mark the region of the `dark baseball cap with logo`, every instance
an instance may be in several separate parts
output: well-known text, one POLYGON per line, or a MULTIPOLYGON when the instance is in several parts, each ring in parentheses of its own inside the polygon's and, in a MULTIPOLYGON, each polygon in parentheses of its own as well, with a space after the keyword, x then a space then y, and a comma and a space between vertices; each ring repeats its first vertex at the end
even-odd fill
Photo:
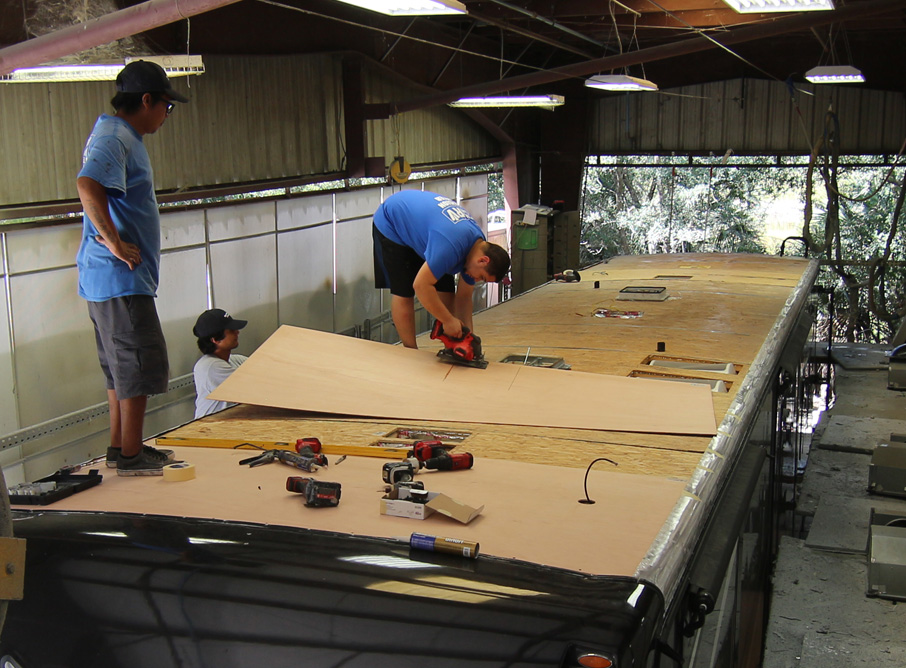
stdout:
POLYGON ((234 319, 232 316, 221 309, 211 309, 204 312, 199 316, 193 329, 193 333, 196 337, 203 338, 207 338, 212 337, 227 329, 234 330, 239 330, 245 327, 249 323, 245 320, 234 319))
POLYGON ((187 103, 189 99, 174 90, 164 69, 159 65, 151 61, 138 60, 130 62, 117 75, 115 84, 117 92, 138 93, 163 93, 173 100, 182 103, 187 103))

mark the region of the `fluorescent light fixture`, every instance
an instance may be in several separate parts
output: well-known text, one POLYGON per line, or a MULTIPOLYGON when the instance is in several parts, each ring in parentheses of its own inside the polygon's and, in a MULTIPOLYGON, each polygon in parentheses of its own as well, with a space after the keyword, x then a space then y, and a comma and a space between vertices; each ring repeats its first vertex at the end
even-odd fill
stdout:
POLYGON ((565 103, 565 97, 557 95, 525 95, 521 96, 495 96, 462 98, 448 105, 453 107, 538 107, 552 110, 554 107, 561 106, 565 103))
POLYGON ((625 75, 595 75, 585 81, 585 87, 595 88, 612 91, 657 91, 659 86, 648 80, 625 75))
POLYGON ((113 81, 127 63, 138 60, 146 60, 156 62, 164 68, 170 78, 204 73, 205 69, 201 56, 139 56, 126 58, 124 63, 91 64, 83 65, 49 65, 30 68, 21 68, 0 77, 0 83, 43 83, 66 82, 113 81))
POLYGON ((133 61, 143 60, 157 63, 162 67, 170 78, 193 75, 199 75, 205 72, 202 56, 196 55, 166 55, 164 56, 138 56, 125 58, 124 64, 128 64, 133 61))
POLYGON ((388 15, 395 16, 440 15, 459 14, 467 13, 465 5, 455 0, 340 0, 341 2, 388 15))
POLYGON ((817 66, 807 71, 805 77, 809 82, 817 84, 840 83, 861 83, 865 82, 865 78, 860 70, 851 66, 817 66))
POLYGON ((29 68, 19 68, 8 74, 0 76, 0 81, 10 83, 38 83, 61 82, 96 81, 114 81, 123 64, 106 64, 104 65, 66 65, 44 66, 29 68))
POLYGON ((723 1, 739 13, 764 13, 810 11, 827 11, 835 9, 832 0, 725 0, 723 1))

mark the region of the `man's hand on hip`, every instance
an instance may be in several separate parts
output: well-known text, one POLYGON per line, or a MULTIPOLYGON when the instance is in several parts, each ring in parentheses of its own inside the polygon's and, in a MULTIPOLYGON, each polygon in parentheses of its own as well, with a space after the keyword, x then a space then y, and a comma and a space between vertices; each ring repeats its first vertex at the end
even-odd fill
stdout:
POLYGON ((104 237, 97 235, 96 240, 103 245, 116 257, 127 264, 132 271, 136 265, 141 264, 142 260, 138 246, 126 242, 120 241, 118 245, 114 246, 108 243, 104 237))

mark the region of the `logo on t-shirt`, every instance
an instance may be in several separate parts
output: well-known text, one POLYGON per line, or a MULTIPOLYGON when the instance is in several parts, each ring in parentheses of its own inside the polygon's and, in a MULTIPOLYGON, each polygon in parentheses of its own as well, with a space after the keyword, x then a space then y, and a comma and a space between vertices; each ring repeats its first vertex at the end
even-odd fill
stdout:
POLYGON ((464 209, 448 198, 441 196, 439 196, 434 199, 438 202, 438 206, 442 208, 442 214, 455 224, 464 219, 472 220, 471 215, 464 209))

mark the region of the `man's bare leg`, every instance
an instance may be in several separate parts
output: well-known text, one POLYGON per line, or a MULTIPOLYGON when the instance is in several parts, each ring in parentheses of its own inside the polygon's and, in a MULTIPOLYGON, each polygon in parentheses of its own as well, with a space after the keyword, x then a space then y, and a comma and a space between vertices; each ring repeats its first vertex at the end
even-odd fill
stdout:
POLYGON ((401 341, 405 347, 412 348, 417 348, 416 339, 414 305, 414 298, 406 298, 392 295, 391 304, 391 315, 401 341))
POLYGON ((126 457, 131 457, 139 454, 143 447, 142 436, 144 419, 147 402, 147 396, 142 395, 119 401, 119 411, 121 419, 121 454, 126 457))
POLYGON ((119 402, 115 390, 109 389, 107 391, 109 417, 110 415, 110 447, 121 449, 122 437, 121 418, 119 402))

